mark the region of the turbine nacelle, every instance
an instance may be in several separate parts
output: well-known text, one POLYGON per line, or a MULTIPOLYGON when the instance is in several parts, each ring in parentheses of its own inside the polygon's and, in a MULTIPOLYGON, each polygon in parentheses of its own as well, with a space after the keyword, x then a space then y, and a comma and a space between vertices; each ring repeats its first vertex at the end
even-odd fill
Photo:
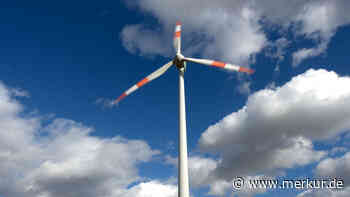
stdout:
POLYGON ((178 53, 177 53, 173 61, 173 63, 180 71, 184 71, 186 68, 186 63, 184 59, 184 56, 182 54, 178 53))

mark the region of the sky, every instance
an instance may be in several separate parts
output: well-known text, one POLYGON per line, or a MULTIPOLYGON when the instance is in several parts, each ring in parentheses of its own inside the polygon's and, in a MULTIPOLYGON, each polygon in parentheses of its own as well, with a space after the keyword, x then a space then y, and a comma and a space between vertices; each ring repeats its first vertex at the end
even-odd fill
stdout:
POLYGON ((178 70, 173 66, 164 75, 141 88, 114 107, 106 105, 134 84, 174 58, 173 33, 176 21, 182 21, 182 52, 185 56, 218 60, 248 67, 257 71, 252 75, 242 74, 192 63, 188 63, 185 75, 185 85, 190 184, 191 196, 286 197, 345 197, 350 195, 350 69, 348 63, 348 53, 350 29, 349 1, 345 0, 332 1, 324 0, 267 1, 249 0, 193 0, 189 1, 153 0, 128 1, 124 0, 77 1, 34 1, 3 1, 0 13, 0 197, 74 197, 78 196, 125 197, 177 197, 178 91, 178 70), (327 178, 339 177, 344 180, 344 189, 339 191, 323 189, 315 190, 298 190, 244 189, 238 192, 232 192, 232 179, 238 176, 247 179, 263 179, 267 177, 274 179, 327 178))

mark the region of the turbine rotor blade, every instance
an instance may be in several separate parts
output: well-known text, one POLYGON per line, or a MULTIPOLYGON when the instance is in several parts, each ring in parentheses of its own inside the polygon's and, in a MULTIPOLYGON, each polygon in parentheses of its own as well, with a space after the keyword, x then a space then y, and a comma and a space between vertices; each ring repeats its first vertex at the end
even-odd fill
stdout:
POLYGON ((226 63, 212 60, 204 59, 190 58, 184 57, 183 60, 200 64, 204 64, 205 65, 217 67, 229 70, 231 70, 239 72, 244 72, 249 74, 253 74, 255 71, 251 69, 243 67, 237 65, 231 64, 226 63))
POLYGON ((173 61, 171 61, 169 62, 158 69, 140 81, 127 90, 112 103, 113 105, 118 103, 125 97, 129 95, 133 92, 137 90, 139 88, 143 86, 153 80, 157 78, 163 74, 173 65, 173 61))
POLYGON ((175 30, 174 35, 174 48, 177 54, 181 53, 181 22, 177 21, 179 22, 176 22, 175 30))

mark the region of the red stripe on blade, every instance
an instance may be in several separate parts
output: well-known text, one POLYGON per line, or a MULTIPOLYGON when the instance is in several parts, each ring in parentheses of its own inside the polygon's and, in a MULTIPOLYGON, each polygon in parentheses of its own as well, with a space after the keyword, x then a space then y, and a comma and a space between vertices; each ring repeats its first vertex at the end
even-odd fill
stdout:
POLYGON ((176 25, 181 25, 181 23, 182 22, 178 21, 177 20, 176 25))
POLYGON ((213 61, 212 66, 214 66, 224 68, 225 67, 225 63, 216 61, 213 61))
POLYGON ((149 80, 146 78, 145 78, 136 84, 138 85, 136 86, 140 87, 147 83, 148 83, 149 80))
POLYGON ((176 33, 175 31, 174 37, 176 38, 181 36, 181 31, 177 31, 176 33))
POLYGON ((126 93, 123 93, 121 96, 116 99, 116 102, 118 102, 123 99, 123 98, 127 96, 126 93))
POLYGON ((239 72, 245 72, 251 74, 252 74, 256 71, 253 70, 248 68, 240 67, 239 70, 239 72))

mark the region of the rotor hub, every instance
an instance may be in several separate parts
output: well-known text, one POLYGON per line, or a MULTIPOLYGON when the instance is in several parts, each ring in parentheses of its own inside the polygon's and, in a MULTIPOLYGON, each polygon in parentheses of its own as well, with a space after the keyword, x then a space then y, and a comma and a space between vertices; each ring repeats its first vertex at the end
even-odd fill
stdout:
POLYGON ((186 63, 184 59, 183 60, 184 56, 181 54, 176 54, 176 55, 173 61, 174 64, 179 70, 184 71, 186 67, 186 63))

